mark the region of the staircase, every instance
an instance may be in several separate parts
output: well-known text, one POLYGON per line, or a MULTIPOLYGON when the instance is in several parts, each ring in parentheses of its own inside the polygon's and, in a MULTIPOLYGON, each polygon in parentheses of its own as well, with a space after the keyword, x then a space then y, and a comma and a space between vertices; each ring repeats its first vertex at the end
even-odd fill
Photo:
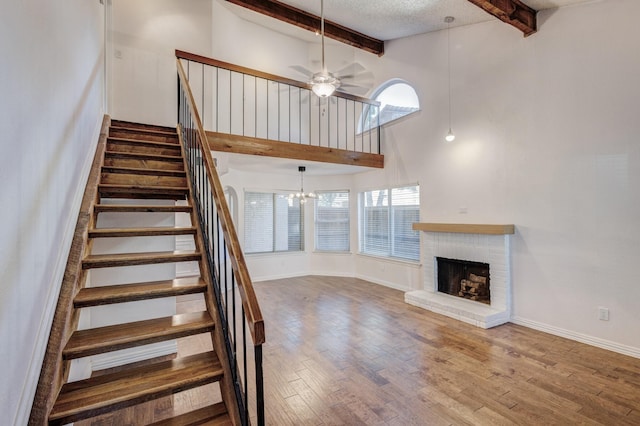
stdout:
POLYGON ((207 265, 202 252, 203 243, 178 136, 175 129, 112 120, 109 130, 93 207, 86 234, 87 247, 81 259, 82 273, 100 268, 129 268, 141 265, 197 261, 202 273, 200 277, 80 288, 71 299, 76 319, 80 310, 100 306, 201 293, 207 303, 206 310, 95 328, 72 331, 60 351, 65 374, 72 360, 203 333, 210 335, 214 350, 183 357, 155 362, 151 361, 122 366, 117 370, 79 381, 63 383, 43 423, 32 413, 31 424, 64 424, 74 422, 216 382, 220 383, 222 400, 214 404, 184 415, 160 421, 161 425, 187 425, 204 424, 217 425, 238 424, 231 380, 225 379, 231 369, 221 337, 214 332, 220 333, 207 265), (153 237, 189 235, 194 237, 196 250, 190 251, 154 251, 137 253, 94 254, 92 248, 97 239, 110 238, 153 237), (136 212, 150 218, 148 227, 96 228, 100 215, 109 214, 111 218, 136 212), (153 217, 157 213, 190 213, 192 227, 155 227, 153 217), (187 200, 187 205, 162 204, 150 200, 187 200))

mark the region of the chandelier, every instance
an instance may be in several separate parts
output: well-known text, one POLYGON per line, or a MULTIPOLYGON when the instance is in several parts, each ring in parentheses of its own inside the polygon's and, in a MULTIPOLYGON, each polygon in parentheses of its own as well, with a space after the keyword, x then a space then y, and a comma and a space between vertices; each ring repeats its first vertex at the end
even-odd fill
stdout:
POLYGON ((305 193, 303 183, 303 175, 306 170, 306 166, 299 166, 298 171, 300 172, 301 188, 299 192, 289 194, 289 199, 299 198, 301 204, 303 204, 309 199, 314 199, 318 196, 312 192, 305 193))

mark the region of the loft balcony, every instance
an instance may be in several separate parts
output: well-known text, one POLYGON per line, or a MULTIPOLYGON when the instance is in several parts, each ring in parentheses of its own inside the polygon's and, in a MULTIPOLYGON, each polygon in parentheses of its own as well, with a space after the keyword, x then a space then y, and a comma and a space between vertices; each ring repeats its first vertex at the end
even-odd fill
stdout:
POLYGON ((384 158, 380 150, 379 102, 346 93, 338 92, 328 98, 320 98, 313 93, 309 84, 189 53, 176 50, 176 56, 183 65, 207 136, 209 147, 213 151, 376 168, 384 168, 384 158))

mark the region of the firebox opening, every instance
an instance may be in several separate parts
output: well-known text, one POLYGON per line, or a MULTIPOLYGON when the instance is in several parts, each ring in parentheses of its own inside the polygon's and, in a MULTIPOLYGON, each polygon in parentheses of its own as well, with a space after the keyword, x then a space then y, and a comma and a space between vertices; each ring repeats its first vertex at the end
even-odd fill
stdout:
POLYGON ((485 263, 464 260, 436 257, 437 265, 437 275, 438 291, 447 294, 460 297, 490 305, 490 285, 489 264, 485 263))

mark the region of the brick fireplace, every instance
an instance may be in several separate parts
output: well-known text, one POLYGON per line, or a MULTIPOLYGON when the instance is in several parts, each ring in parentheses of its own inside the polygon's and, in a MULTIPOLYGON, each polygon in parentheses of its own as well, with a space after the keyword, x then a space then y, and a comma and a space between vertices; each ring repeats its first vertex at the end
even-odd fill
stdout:
MULTIPOLYGON (((422 256, 424 275, 424 285, 423 289, 405 293, 405 302, 441 314, 484 328, 490 328, 509 321, 511 314, 511 270, 510 235, 514 233, 514 225, 437 224, 433 223, 416 223, 413 229, 422 231, 422 256), (438 290, 438 257, 473 264, 487 264, 490 269, 490 300, 478 300, 471 297, 462 297, 438 290)), ((462 283, 463 288, 472 283, 468 275, 463 278, 467 283, 462 283)))

